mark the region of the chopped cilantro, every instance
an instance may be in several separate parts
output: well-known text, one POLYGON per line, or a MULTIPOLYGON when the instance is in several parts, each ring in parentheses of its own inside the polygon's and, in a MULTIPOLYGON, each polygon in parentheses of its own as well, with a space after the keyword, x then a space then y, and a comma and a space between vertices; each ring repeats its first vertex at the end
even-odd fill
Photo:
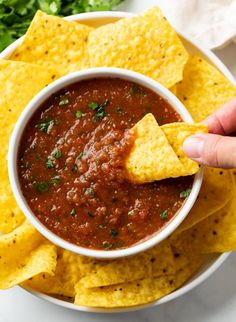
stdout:
POLYGON ((105 112, 105 107, 109 104, 109 100, 107 99, 105 99, 104 103, 100 104, 96 102, 92 102, 88 104, 89 108, 96 112, 94 118, 96 120, 100 120, 104 118, 107 114, 106 110, 105 112))
POLYGON ((69 103, 69 99, 65 97, 64 97, 60 99, 59 106, 64 106, 68 104, 69 103))
POLYGON ((36 128, 40 129, 41 131, 45 133, 49 133, 49 132, 52 127, 54 123, 54 122, 51 118, 47 118, 43 120, 43 121, 36 125, 36 128))
POLYGON ((164 212, 163 210, 160 214, 160 218, 163 220, 169 219, 168 218, 168 212, 166 209, 164 212))
POLYGON ((100 229, 104 229, 105 227, 105 225, 104 224, 99 224, 98 226, 100 229))
POLYGON ((129 93, 133 96, 139 95, 143 97, 144 96, 146 96, 146 93, 143 89, 136 85, 134 85, 129 89, 129 93))
POLYGON ((43 160, 42 156, 40 154, 36 154, 36 160, 43 160))
POLYGON ((76 215, 76 209, 74 208, 70 211, 69 215, 73 217, 76 215))
POLYGON ((99 108, 96 113, 95 116, 95 120, 102 120, 107 114, 107 112, 103 109, 105 108, 99 108))
POLYGON ((79 160, 83 157, 83 152, 80 152, 78 156, 77 157, 78 161, 79 160))
POLYGON ((50 182, 52 184, 59 184, 61 181, 60 176, 56 175, 53 177, 52 178, 50 182))
POLYGON ((83 115, 84 114, 80 111, 76 111, 75 115, 77 119, 80 119, 83 115))
POLYGON ((71 168, 72 173, 73 172, 77 172, 78 168, 76 164, 74 164, 71 168))
POLYGON ((47 182, 37 182, 36 184, 36 188, 38 192, 43 192, 48 191, 48 190, 50 186, 47 182))
POLYGON ((128 213, 128 215, 129 217, 134 215, 134 210, 130 210, 128 213))
POLYGON ((118 106, 116 109, 117 114, 122 115, 126 114, 125 113, 124 110, 120 107, 118 106))
POLYGON ((55 165, 52 159, 50 158, 48 158, 46 162, 46 166, 49 170, 50 169, 55 167, 55 165))
POLYGON ((113 245, 110 243, 106 241, 105 240, 102 244, 103 248, 107 250, 112 248, 113 245))
POLYGON ((90 102, 88 106, 89 106, 89 108, 93 110, 97 110, 99 108, 99 104, 96 102, 90 102))
POLYGON ((53 155, 56 159, 60 159, 62 155, 61 151, 59 150, 57 150, 53 155))
POLYGON ((186 198, 190 195, 191 191, 191 189, 189 188, 185 190, 179 193, 181 194, 179 195, 181 199, 182 198, 186 198))
POLYGON ((117 230, 115 229, 111 229, 110 234, 111 232, 112 237, 116 237, 118 234, 117 230))
POLYGON ((88 216, 92 218, 96 217, 95 216, 93 212, 88 212, 88 216))
POLYGON ((114 197, 112 197, 112 201, 113 203, 118 201, 118 198, 114 197))
POLYGON ((87 188, 86 187, 85 194, 90 196, 93 197, 95 196, 95 192, 93 188, 91 187, 87 188))

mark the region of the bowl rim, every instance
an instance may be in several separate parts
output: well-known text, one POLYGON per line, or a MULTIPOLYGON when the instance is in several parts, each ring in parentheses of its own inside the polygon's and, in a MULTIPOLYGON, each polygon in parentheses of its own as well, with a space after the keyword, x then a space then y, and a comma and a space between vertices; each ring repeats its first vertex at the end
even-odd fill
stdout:
POLYGON ((43 224, 40 221, 29 207, 24 197, 20 186, 17 167, 17 159, 18 151, 22 134, 31 117, 34 113, 52 94, 65 87, 83 80, 97 78, 118 78, 131 81, 150 89, 168 101, 172 107, 182 118, 184 122, 193 123, 192 117, 177 97, 159 83, 152 79, 139 73, 124 69, 119 68, 102 67, 98 68, 92 68, 74 72, 62 77, 51 83, 34 96, 30 102, 26 106, 22 112, 16 123, 12 133, 9 145, 8 158, 8 169, 10 182, 13 193, 20 208, 30 222, 42 235, 55 244, 63 248, 78 254, 91 257, 106 259, 110 259, 128 256, 136 254, 154 246, 168 237, 180 224, 188 214, 197 198, 198 194, 200 190, 203 178, 203 166, 194 177, 190 195, 185 201, 183 205, 174 216, 162 229, 143 241, 125 248, 114 250, 99 250, 82 247, 71 243, 61 238, 51 231, 43 224))

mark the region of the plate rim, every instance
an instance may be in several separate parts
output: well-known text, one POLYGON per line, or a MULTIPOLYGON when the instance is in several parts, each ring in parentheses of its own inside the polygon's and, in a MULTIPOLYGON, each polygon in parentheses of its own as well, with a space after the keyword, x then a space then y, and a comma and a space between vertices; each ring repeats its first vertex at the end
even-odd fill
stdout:
MULTIPOLYGON (((157 306, 171 301, 187 293, 202 283, 216 271, 224 262, 227 259, 231 252, 219 254, 218 256, 209 267, 196 278, 175 291, 156 301, 141 305, 125 308, 100 308, 84 306, 79 306, 69 302, 54 297, 44 293, 24 288, 23 286, 17 286, 25 291, 41 299, 59 306, 78 311, 94 313, 122 313, 135 311, 149 308, 157 306)), ((184 34, 175 28, 175 30, 180 37, 191 44, 194 47, 211 63, 220 71, 224 74, 227 79, 236 85, 236 81, 233 75, 220 59, 211 51, 208 49, 203 47, 199 42, 184 34)), ((100 11, 96 12, 82 13, 65 17, 66 20, 73 21, 78 21, 82 22, 88 20, 104 19, 115 18, 119 19, 127 17, 132 17, 138 14, 133 13, 118 11, 100 11)), ((14 51, 24 38, 24 35, 6 48, 0 53, 0 59, 7 59, 12 52, 14 51)))

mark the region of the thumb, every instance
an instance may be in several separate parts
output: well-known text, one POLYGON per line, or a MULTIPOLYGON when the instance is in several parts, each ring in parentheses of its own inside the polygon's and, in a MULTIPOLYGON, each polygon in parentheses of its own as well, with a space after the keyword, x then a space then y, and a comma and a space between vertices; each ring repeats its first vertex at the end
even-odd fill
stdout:
POLYGON ((236 137, 230 137, 222 136, 214 134, 198 134, 189 137, 184 141, 183 148, 184 151, 187 156, 199 163, 202 164, 214 167, 225 168, 236 168, 236 137))

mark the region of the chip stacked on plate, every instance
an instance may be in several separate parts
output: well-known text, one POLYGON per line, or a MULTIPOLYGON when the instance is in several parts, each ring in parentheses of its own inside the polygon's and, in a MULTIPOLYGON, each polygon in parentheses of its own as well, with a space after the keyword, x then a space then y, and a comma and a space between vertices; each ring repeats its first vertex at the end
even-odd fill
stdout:
MULTIPOLYGON (((153 8, 138 16, 124 19, 96 28, 47 15, 39 11, 35 16, 22 43, 8 59, 0 61, 0 122, 2 130, 0 156, 1 181, 0 186, 0 272, 0 288, 5 289, 18 284, 49 294, 68 297, 78 305, 101 307, 119 307, 139 305, 153 301, 168 294, 182 285, 197 271, 204 261, 205 254, 223 252, 236 249, 236 238, 235 227, 236 217, 235 190, 233 172, 226 170, 206 168, 202 188, 198 198, 188 217, 171 237, 155 247, 145 252, 129 258, 119 259, 106 262, 80 256, 57 247, 46 240, 25 220, 14 199, 8 179, 6 159, 9 139, 13 128, 21 112, 34 95, 55 79, 70 72, 91 67, 107 66, 125 68, 139 72, 152 78, 171 90, 183 102, 195 121, 199 122, 215 111, 224 103, 236 95, 236 88, 217 70, 201 57, 188 53, 176 33, 158 8, 153 8)), ((159 148, 158 140, 170 147, 172 152, 167 156, 175 161, 177 153, 181 157, 177 160, 179 175, 184 171, 190 174, 192 168, 198 166, 185 157, 181 149, 182 132, 190 134, 195 131, 187 125, 165 125, 159 129, 150 115, 136 125, 142 141, 142 124, 151 122, 158 136, 157 143, 152 145, 153 149, 159 148), (177 141, 172 136, 179 137, 177 141)), ((126 163, 132 177, 141 182, 146 175, 145 181, 153 181, 153 170, 149 174, 144 168, 144 173, 135 172, 135 166, 140 152, 139 147, 126 163)), ((155 180, 163 178, 163 173, 155 172, 155 180)), ((147 157, 149 171, 153 163, 147 157)), ((186 191, 183 197, 187 197, 190 191, 186 191)), ((143 144, 151 143, 144 139, 143 144)))

